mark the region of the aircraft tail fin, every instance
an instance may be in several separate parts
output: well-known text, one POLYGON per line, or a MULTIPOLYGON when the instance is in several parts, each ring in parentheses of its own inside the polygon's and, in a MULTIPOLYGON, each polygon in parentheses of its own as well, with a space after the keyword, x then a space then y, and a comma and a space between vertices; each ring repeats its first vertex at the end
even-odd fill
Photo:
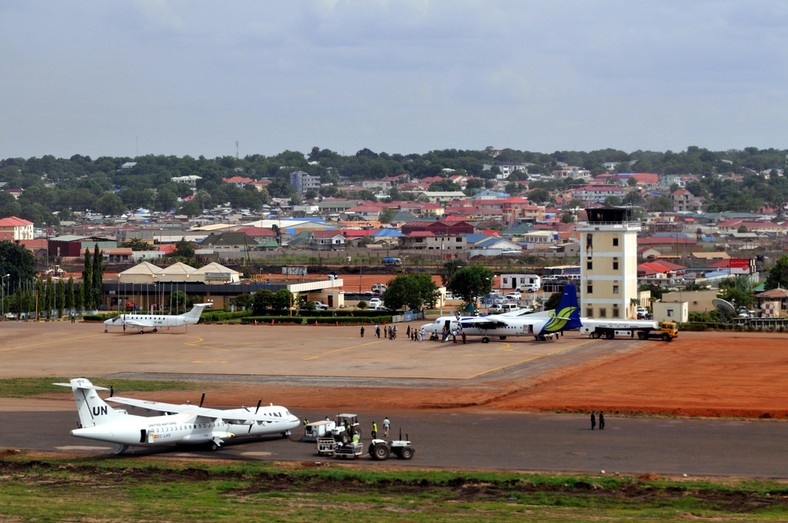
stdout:
POLYGON ((190 324, 196 324, 199 320, 202 313, 205 308, 212 306, 212 303, 203 303, 199 304, 195 304, 191 310, 183 315, 184 321, 190 324))
POLYGON ((551 318, 543 328, 543 333, 556 333, 565 330, 579 329, 582 325, 580 318, 579 307, 576 288, 573 284, 565 284, 561 299, 551 318))
POLYGON ((125 414, 125 411, 117 411, 107 404, 104 400, 100 398, 97 392, 101 390, 105 391, 110 389, 102 387, 94 386, 88 379, 82 378, 71 379, 69 383, 54 383, 54 385, 68 387, 72 389, 76 403, 81 428, 91 427, 110 422, 113 418, 125 414))

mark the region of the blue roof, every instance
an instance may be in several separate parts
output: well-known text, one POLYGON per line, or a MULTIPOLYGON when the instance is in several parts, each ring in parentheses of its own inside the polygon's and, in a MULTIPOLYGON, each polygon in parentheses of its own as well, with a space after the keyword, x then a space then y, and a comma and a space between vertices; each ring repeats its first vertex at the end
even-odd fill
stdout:
POLYGON ((474 244, 490 237, 490 236, 486 234, 476 233, 467 233, 462 235, 466 237, 467 243, 472 243, 474 244))
POLYGON ((371 236, 376 237, 397 237, 402 236, 402 233, 398 230, 386 228, 383 228, 378 231, 372 234, 371 236))

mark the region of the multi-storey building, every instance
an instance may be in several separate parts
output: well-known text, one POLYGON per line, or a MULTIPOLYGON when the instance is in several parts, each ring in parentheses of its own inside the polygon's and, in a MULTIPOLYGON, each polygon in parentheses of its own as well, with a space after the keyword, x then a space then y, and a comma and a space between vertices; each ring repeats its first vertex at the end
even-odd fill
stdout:
POLYGON ((635 319, 638 294, 637 267, 637 235, 641 228, 638 221, 633 220, 631 210, 623 208, 587 209, 588 221, 577 225, 577 230, 581 235, 580 255, 581 269, 580 301, 583 315, 590 318, 635 319))
POLYGON ((312 189, 316 190, 320 189, 320 176, 313 176, 303 171, 296 171, 289 173, 289 182, 299 194, 303 195, 308 191, 312 189))

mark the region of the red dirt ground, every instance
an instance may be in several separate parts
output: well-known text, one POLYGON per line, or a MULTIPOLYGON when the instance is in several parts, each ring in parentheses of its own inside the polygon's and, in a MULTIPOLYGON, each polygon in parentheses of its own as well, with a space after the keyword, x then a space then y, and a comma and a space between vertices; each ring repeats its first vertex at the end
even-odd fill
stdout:
POLYGON ((709 417, 788 418, 788 336, 780 334, 721 333, 682 333, 680 339, 672 343, 653 341, 622 355, 613 355, 568 368, 559 368, 540 376, 536 383, 526 384, 503 380, 486 382, 483 388, 477 384, 447 388, 416 389, 320 387, 228 385, 212 393, 214 402, 229 405, 247 403, 250 397, 286 397, 293 407, 308 407, 398 410, 473 407, 486 407, 498 410, 571 411, 605 410, 615 413, 639 413, 709 417))

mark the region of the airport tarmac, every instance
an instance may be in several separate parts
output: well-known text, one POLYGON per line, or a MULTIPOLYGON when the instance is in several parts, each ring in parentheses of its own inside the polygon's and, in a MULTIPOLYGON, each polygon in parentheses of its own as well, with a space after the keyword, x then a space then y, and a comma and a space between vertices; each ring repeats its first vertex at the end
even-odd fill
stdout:
MULTIPOLYGON (((630 340, 590 340, 572 332, 554 342, 538 343, 528 338, 512 338, 484 344, 477 340, 461 343, 412 342, 405 336, 406 324, 398 324, 398 340, 360 336, 358 327, 199 325, 156 334, 104 333, 101 324, 1 322, 0 327, 0 377, 90 377, 96 385, 122 385, 121 378, 180 379, 195 382, 194 392, 122 393, 128 396, 176 402, 194 401, 206 389, 211 406, 254 405, 258 398, 287 406, 300 416, 320 416, 348 410, 382 418, 383 414, 409 420, 407 429, 417 448, 417 458, 406 466, 466 467, 541 470, 570 470, 640 472, 786 477, 786 425, 780 421, 713 420, 623 417, 629 413, 693 414, 782 418, 788 403, 788 336, 772 334, 684 333, 673 343, 630 340), (616 422, 603 434, 587 430, 587 411, 602 409, 616 422), (540 413, 534 411, 573 411, 571 415, 540 413)), ((36 415, 53 420, 35 433, 52 434, 41 442, 2 431, 0 446, 57 450, 101 447, 68 436, 74 417, 71 395, 53 387, 53 392, 34 399, 0 399, 1 426, 35 426, 36 415)), ((229 447, 217 455, 236 454, 239 460, 256 452, 274 459, 310 460, 314 453, 292 442, 269 441, 229 447)))

